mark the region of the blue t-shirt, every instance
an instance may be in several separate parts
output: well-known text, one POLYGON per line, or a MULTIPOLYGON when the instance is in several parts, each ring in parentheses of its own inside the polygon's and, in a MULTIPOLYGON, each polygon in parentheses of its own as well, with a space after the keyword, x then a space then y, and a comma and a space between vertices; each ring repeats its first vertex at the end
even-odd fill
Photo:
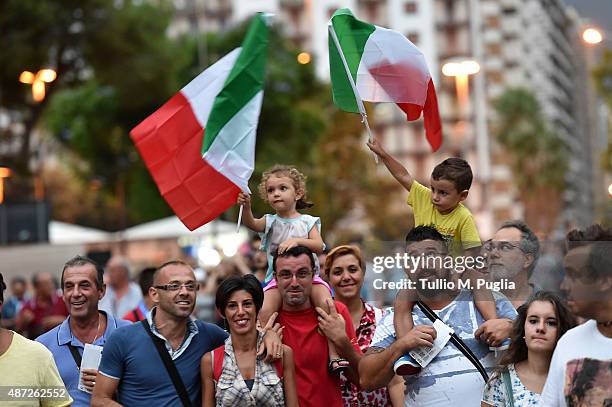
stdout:
MULTIPOLYGON (((72 334, 69 323, 70 316, 63 323, 42 335, 35 340, 41 343, 51 351, 61 377, 70 395, 74 399, 73 407, 91 406, 91 395, 84 391, 78 389, 79 377, 80 374, 79 369, 69 349, 69 344, 75 347, 82 356, 84 349, 84 345, 72 334)), ((107 321, 106 329, 101 337, 97 338, 93 344, 99 346, 105 346, 106 341, 115 330, 123 326, 127 326, 132 325, 130 321, 115 319, 112 315, 108 314, 103 311, 98 312, 105 314, 107 321)))
MULTIPOLYGON (((181 402, 177 392, 157 350, 148 334, 142 326, 142 321, 129 326, 117 329, 107 341, 105 345, 99 370, 100 374, 120 380, 118 391, 118 402, 123 405, 130 406, 180 406, 181 402)), ((177 369, 193 405, 201 405, 201 388, 200 365, 201 357, 206 353, 223 344, 228 334, 216 325, 200 321, 195 321, 198 331, 184 352, 174 360, 177 369)))

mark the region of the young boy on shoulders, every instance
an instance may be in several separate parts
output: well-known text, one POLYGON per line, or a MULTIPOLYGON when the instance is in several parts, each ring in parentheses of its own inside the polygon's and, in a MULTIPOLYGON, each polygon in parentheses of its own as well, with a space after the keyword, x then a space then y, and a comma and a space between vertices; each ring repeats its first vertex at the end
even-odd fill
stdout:
MULTIPOLYGON (((472 213, 461 203, 467 198, 473 177, 469 164, 461 158, 448 158, 434 168, 430 178, 431 189, 416 181, 409 171, 384 149, 376 139, 366 145, 377 154, 393 176, 409 193, 407 202, 413 209, 416 226, 431 225, 444 236, 451 255, 477 256, 480 252, 481 242, 472 213)), ((400 290, 394 304, 394 323, 397 337, 405 336, 413 327, 412 310, 415 304, 408 290, 400 290)), ((496 307, 490 291, 482 290, 473 290, 476 306, 485 320, 497 319, 496 307)), ((406 354, 395 364, 396 374, 403 375, 413 372, 411 366, 417 366, 416 362, 406 354)))

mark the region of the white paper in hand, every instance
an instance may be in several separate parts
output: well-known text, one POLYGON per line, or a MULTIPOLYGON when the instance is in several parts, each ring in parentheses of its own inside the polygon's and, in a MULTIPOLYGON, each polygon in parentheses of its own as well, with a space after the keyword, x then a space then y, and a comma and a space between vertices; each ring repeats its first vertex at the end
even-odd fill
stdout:
POLYGON ((414 349, 408 352, 422 367, 426 367, 444 347, 449 340, 451 334, 455 331, 439 319, 434 322, 433 326, 436 331, 436 338, 433 343, 433 347, 430 348, 422 346, 414 349))
POLYGON ((91 392, 87 390, 87 388, 83 386, 82 381, 82 369, 98 369, 101 359, 103 347, 95 345, 89 344, 85 344, 84 351, 82 356, 82 360, 80 368, 79 380, 78 389, 86 392, 91 394, 91 392))

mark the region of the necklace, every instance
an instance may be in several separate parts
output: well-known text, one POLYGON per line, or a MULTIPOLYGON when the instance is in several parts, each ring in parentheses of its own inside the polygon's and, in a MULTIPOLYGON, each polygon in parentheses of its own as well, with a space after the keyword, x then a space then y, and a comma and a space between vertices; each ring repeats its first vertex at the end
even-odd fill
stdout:
POLYGON ((92 340, 91 344, 93 344, 98 337, 98 334, 100 329, 100 325, 101 321, 100 315, 98 312, 98 324, 97 326, 96 333, 93 340, 92 340))
POLYGON ((98 312, 98 322, 97 327, 94 338, 93 339, 91 342, 84 341, 83 343, 85 344, 88 343, 93 344, 98 337, 98 335, 100 328, 101 321, 100 319, 100 315, 98 312))

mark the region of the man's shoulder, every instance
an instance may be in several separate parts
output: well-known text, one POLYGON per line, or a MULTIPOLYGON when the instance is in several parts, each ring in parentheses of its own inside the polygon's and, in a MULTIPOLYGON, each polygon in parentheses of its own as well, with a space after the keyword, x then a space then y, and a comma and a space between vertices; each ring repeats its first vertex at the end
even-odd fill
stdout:
POLYGON ((205 332, 212 333, 222 333, 226 334, 226 333, 222 328, 215 324, 201 320, 196 319, 194 322, 198 328, 198 330, 204 330, 205 332))
POLYGON ((63 323, 59 325, 44 333, 36 338, 35 341, 42 344, 47 348, 51 345, 56 344, 57 342, 58 333, 63 324, 63 323))
POLYGON ((584 323, 576 326, 568 330, 558 341, 556 348, 568 346, 573 348, 575 345, 575 341, 584 339, 582 337, 586 335, 590 335, 594 329, 597 329, 595 320, 589 320, 584 323))
POLYGON ((122 328, 120 327, 130 326, 134 324, 134 321, 127 320, 123 319, 115 319, 117 329, 122 328))
POLYGON ((139 336, 146 335, 144 328, 143 330, 142 322, 132 323, 128 321, 122 320, 116 320, 117 326, 113 331, 109 338, 115 340, 122 339, 126 337, 133 337, 134 335, 139 336))

